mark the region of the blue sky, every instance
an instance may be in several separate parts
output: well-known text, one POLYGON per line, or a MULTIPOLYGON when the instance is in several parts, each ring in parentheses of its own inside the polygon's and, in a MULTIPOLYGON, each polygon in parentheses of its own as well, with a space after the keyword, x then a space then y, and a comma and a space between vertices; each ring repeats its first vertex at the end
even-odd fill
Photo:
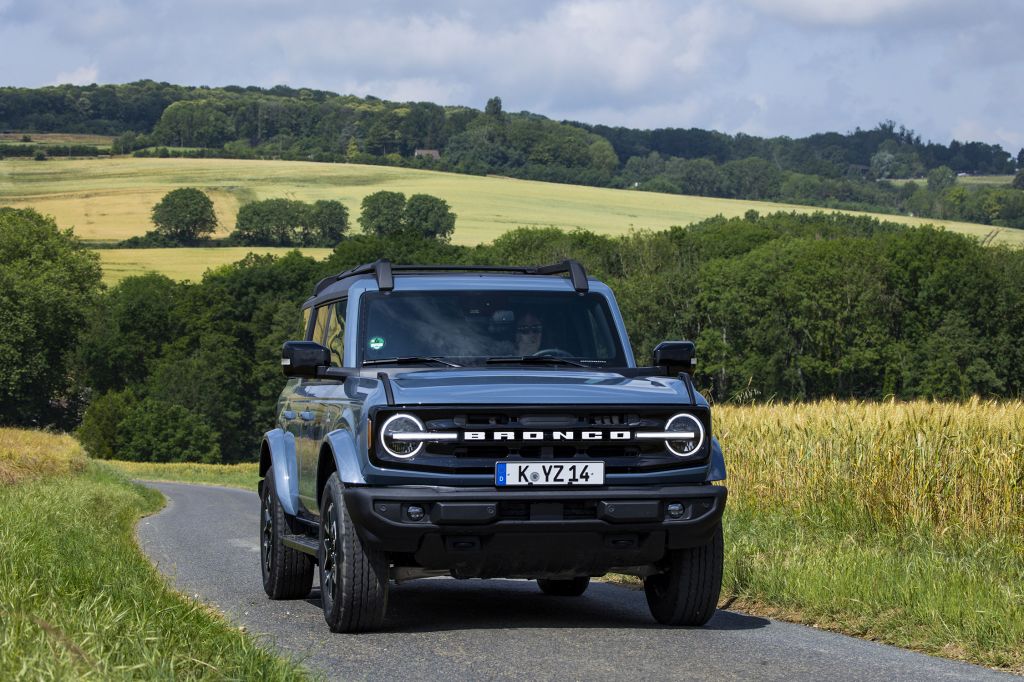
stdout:
POLYGON ((844 132, 892 119, 935 141, 972 140, 999 143, 1014 154, 1024 145, 1024 2, 1013 0, 786 0, 642 1, 578 0, 506 3, 462 0, 354 2, 251 0, 0 0, 0 85, 38 86, 60 83, 118 83, 145 78, 182 84, 271 86, 280 83, 397 100, 424 100, 482 108, 489 96, 501 95, 506 111, 528 110, 554 118, 637 127, 697 127, 761 135, 801 135, 832 130, 844 132))

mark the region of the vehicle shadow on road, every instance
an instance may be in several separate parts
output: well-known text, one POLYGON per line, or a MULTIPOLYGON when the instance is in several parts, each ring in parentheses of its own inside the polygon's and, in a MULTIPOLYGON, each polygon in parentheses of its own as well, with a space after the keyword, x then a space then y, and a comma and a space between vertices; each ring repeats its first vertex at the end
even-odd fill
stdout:
MULTIPOLYGON (((472 630, 544 628, 629 628, 664 629, 668 627, 658 624, 650 615, 643 591, 606 583, 592 582, 585 594, 578 597, 556 597, 542 594, 534 581, 492 579, 488 580, 460 580, 441 578, 415 581, 392 587, 383 631, 412 632, 434 632, 472 630)), ((763 618, 719 609, 703 629, 729 631, 761 629, 770 623, 763 618)), ((310 604, 320 607, 319 591, 315 589, 307 599, 310 604)))

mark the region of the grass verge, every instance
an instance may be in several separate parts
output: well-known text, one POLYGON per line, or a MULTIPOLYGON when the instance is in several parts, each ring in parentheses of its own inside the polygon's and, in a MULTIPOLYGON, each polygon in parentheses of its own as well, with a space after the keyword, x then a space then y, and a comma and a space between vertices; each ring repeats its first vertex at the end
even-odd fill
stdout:
POLYGON ((222 464, 177 463, 159 463, 110 460, 104 463, 133 479, 215 485, 240 488, 255 491, 259 476, 259 467, 257 463, 222 464))
POLYGON ((49 476, 0 486, 0 679, 296 679, 306 675, 295 663, 279 658, 202 605, 169 591, 135 544, 132 527, 140 515, 158 510, 163 502, 160 494, 133 484, 109 468, 90 462, 80 473, 49 476))
POLYGON ((0 428, 0 486, 8 485, 36 477, 69 473, 81 470, 86 465, 86 456, 78 442, 68 435, 55 435, 13 428, 0 428))

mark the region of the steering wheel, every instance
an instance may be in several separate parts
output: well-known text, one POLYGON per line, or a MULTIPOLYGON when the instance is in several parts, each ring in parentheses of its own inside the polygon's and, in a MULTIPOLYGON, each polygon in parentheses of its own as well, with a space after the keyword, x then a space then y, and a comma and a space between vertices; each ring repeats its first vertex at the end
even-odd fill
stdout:
POLYGON ((547 356, 559 358, 570 358, 574 356, 571 353, 563 349, 551 347, 551 348, 541 349, 531 354, 532 357, 538 357, 547 356))

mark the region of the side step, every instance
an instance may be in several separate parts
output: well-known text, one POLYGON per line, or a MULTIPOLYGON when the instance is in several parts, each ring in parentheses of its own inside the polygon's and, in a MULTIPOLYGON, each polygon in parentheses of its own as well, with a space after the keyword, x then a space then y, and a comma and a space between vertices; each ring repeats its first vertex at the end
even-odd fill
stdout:
POLYGON ((316 557, 318 554, 319 544, 318 540, 306 535, 283 535, 282 542, 285 546, 316 557))

